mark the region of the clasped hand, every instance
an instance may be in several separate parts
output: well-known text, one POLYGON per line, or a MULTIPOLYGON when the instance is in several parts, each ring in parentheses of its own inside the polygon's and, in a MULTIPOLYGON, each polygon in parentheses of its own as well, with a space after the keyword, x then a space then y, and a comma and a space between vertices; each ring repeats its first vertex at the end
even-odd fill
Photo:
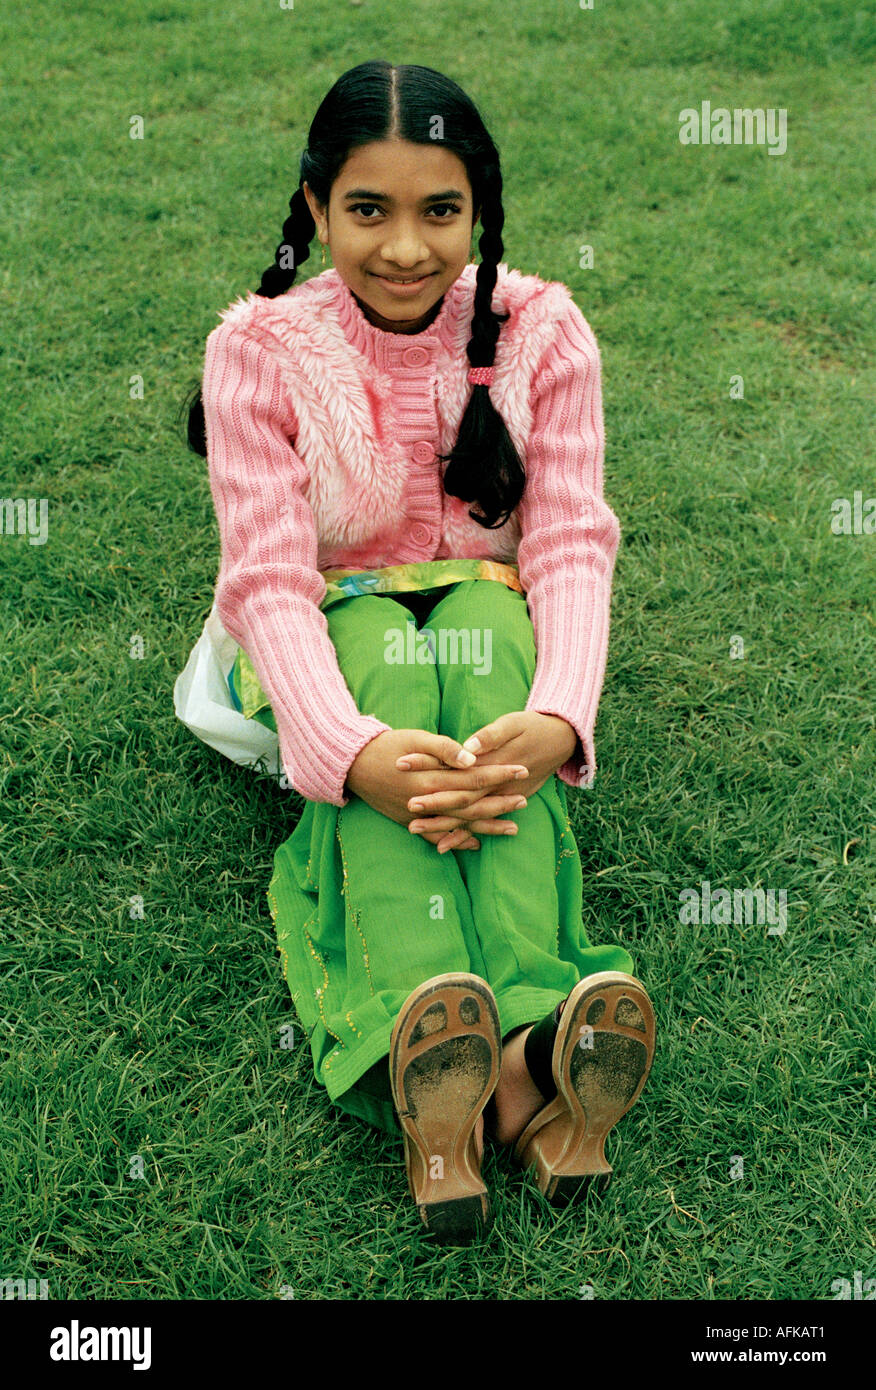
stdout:
POLYGON ((477 731, 465 743, 478 742, 473 763, 466 767, 457 760, 463 746, 450 737, 414 729, 384 731, 364 747, 350 768, 345 788, 384 814, 436 845, 440 853, 453 848, 480 848, 472 833, 503 834, 511 822, 499 818, 517 808, 572 756, 578 740, 574 729, 561 717, 529 711, 508 712, 477 731))

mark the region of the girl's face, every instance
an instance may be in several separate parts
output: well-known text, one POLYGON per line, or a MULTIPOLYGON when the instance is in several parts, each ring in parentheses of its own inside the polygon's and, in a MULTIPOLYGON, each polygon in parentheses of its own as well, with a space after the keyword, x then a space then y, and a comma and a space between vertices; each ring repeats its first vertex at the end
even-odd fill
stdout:
POLYGON ((332 187, 328 209, 318 203, 306 182, 302 186, 322 243, 329 245, 333 264, 352 292, 369 322, 382 330, 400 333, 418 333, 435 317, 435 307, 469 261, 472 229, 477 219, 472 203, 472 191, 462 160, 439 143, 428 146, 395 139, 374 142, 356 149, 343 165, 332 187))

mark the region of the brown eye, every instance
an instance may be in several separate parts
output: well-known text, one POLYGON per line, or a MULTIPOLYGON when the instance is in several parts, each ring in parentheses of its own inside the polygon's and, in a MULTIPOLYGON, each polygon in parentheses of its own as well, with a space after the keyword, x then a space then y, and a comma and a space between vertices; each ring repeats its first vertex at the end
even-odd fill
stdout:
MULTIPOLYGON (((446 214, 437 219, 445 222, 453 216, 461 211, 460 206, 452 203, 434 204, 429 210, 432 214, 443 210, 446 214)), ((376 204, 361 203, 352 205, 350 211, 361 213, 367 220, 377 220, 374 218, 366 215, 368 211, 376 209, 379 213, 380 209, 376 204)))

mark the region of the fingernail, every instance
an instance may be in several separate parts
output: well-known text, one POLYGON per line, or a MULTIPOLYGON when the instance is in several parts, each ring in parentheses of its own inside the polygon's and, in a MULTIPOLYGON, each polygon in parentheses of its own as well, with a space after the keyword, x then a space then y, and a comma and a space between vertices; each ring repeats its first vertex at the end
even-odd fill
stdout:
POLYGON ((515 777, 519 779, 527 777, 528 773, 527 769, 520 768, 515 773, 515 777))
POLYGON ((463 748, 469 749, 475 753, 479 753, 483 750, 480 741, 475 735, 464 741, 463 748))
POLYGON ((399 760, 397 764, 399 768, 406 769, 410 769, 410 762, 403 760, 399 760))
POLYGON ((525 797, 521 797, 516 801, 515 805, 515 809, 521 809, 527 805, 527 800, 525 797))
POLYGON ((409 805, 409 809, 417 813, 424 811, 424 804, 419 802, 414 802, 409 805))
POLYGON ((505 826, 503 833, 512 835, 517 833, 517 826, 512 823, 505 826))
POLYGON ((462 748, 457 757, 457 762, 465 766, 470 766, 476 762, 476 758, 474 753, 465 748, 462 748))

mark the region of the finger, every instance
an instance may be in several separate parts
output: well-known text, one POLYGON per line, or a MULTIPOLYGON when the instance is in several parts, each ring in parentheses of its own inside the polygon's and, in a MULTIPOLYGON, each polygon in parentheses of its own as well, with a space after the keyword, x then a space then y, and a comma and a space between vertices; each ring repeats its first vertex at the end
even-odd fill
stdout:
POLYGON ((489 820, 503 815, 507 815, 524 809, 528 803, 527 798, 517 793, 506 795, 485 797, 467 807, 464 816, 460 815, 470 827, 474 820, 489 820))
POLYGON ((448 829, 461 824, 470 826, 473 820, 488 820, 524 809, 528 803, 526 798, 516 795, 482 798, 465 808, 455 808, 443 816, 436 814, 419 817, 409 823, 410 828, 416 831, 427 829, 448 829))
POLYGON ((501 716, 487 725, 476 731, 463 743, 462 747, 477 754, 490 751, 523 731, 526 723, 525 713, 518 711, 514 711, 501 716))
POLYGON ((517 832, 517 826, 513 820, 494 817, 483 819, 474 819, 463 824, 451 817, 444 818, 431 818, 422 829, 414 829, 416 822, 411 823, 411 833, 417 834, 433 843, 438 843, 446 835, 460 830, 470 835, 474 832, 480 834, 499 835, 517 832))
POLYGON ((442 854, 447 852, 452 849, 460 849, 470 839, 469 832, 463 829, 458 829, 443 837, 437 845, 438 852, 442 854))
MULTIPOLYGON (((421 838, 437 846, 446 836, 447 831, 422 831, 418 832, 421 838)), ((480 842, 467 830, 468 838, 454 848, 476 850, 480 849, 480 842)), ((464 828, 456 826, 457 829, 464 828)))
POLYGON ((427 840, 432 845, 437 845, 446 840, 454 833, 460 841, 454 844, 444 845, 449 849, 480 849, 480 843, 471 834, 469 828, 456 822, 455 826, 446 826, 440 830, 429 830, 419 831, 421 840, 427 840))
POLYGON ((476 756, 468 750, 463 749, 460 742, 446 735, 437 734, 421 729, 405 729, 400 731, 404 736, 404 740, 408 745, 408 752, 402 754, 396 763, 403 762, 410 756, 417 754, 431 755, 437 759, 440 765, 457 768, 474 766, 476 756))
MULTIPOLYGON (((458 849, 475 850, 480 849, 480 842, 469 835, 467 839, 458 844, 449 847, 458 849)), ((447 832, 438 832, 434 834, 425 834, 420 837, 426 839, 431 843, 436 846, 444 839, 447 832)))
MULTIPOLYGON (((456 839, 462 832, 455 831, 439 840, 437 848, 442 853, 449 849, 481 848, 479 842, 471 835, 468 840, 457 843, 456 839)), ((517 834, 517 827, 510 822, 492 821, 486 823, 484 830, 478 832, 485 834, 517 834)))
POLYGON ((496 818, 484 821, 475 820, 469 823, 468 828, 470 833, 475 832, 481 835, 514 835, 518 833, 518 827, 515 822, 509 819, 496 818))
POLYGON ((447 817, 436 829, 436 823, 432 819, 421 822, 412 822, 409 828, 410 833, 415 834, 433 844, 437 844, 441 838, 451 830, 458 829, 464 829, 467 833, 471 833, 467 826, 457 819, 447 817), (413 828, 418 824, 421 828, 417 829, 413 828))
POLYGON ((461 786, 454 778, 449 788, 412 794, 407 807, 414 815, 431 810, 445 811, 455 809, 476 800, 488 790, 495 791, 496 787, 528 778, 528 769, 523 766, 494 764, 471 769, 466 779, 467 785, 461 786))
POLYGON ((485 796, 481 790, 471 791, 460 791, 413 796, 407 807, 415 816, 422 817, 454 814, 469 821, 473 813, 480 813, 484 818, 526 806, 526 797, 519 791, 495 792, 485 796))
POLYGON ((417 752, 412 752, 401 756, 396 762, 396 766, 402 770, 429 771, 447 766, 440 759, 428 754, 417 752))
POLYGON ((412 821, 409 825, 409 830, 414 833, 430 839, 436 844, 441 835, 458 828, 468 828, 463 826, 460 817, 446 816, 444 817, 430 817, 426 820, 412 821))

